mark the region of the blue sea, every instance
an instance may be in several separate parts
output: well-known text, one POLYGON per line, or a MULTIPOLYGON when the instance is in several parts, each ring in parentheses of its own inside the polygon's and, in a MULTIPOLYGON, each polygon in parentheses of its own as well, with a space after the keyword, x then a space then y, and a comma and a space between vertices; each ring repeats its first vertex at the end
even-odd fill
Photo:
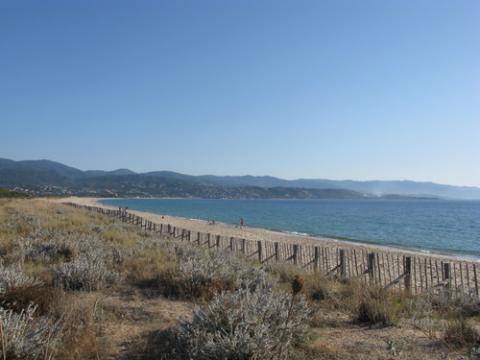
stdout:
POLYGON ((467 257, 480 258, 480 201, 409 200, 214 200, 192 199, 109 199, 100 201, 107 205, 127 207, 131 209, 161 214, 206 220, 213 219, 224 223, 237 224, 242 216, 248 226, 301 234, 327 237, 365 243, 419 250, 436 253, 451 254, 467 257))

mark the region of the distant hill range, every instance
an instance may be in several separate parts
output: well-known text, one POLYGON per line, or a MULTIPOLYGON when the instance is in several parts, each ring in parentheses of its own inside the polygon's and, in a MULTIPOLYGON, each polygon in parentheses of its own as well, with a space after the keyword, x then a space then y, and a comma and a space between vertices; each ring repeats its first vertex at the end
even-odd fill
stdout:
POLYGON ((406 198, 425 198, 480 199, 480 188, 444 185, 428 182, 402 181, 367 181, 312 179, 287 180, 268 176, 217 176, 209 175, 195 176, 166 171, 139 173, 126 169, 120 169, 112 171, 94 170, 84 171, 49 160, 38 160, 16 161, 0 158, 0 187, 37 195, 67 195, 141 197, 181 197, 249 199, 262 198, 295 199, 319 199, 332 198, 353 199, 376 198, 382 197, 391 199, 406 198))

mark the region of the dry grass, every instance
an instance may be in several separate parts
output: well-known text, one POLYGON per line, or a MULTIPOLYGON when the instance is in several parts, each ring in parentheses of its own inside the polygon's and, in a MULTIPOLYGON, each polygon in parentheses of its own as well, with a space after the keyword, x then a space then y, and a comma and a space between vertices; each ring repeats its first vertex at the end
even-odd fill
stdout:
POLYGON ((448 343, 460 348, 465 347, 474 347, 480 345, 480 335, 476 329, 472 325, 468 323, 466 319, 461 317, 457 319, 450 322, 446 329, 444 336, 444 340, 448 343))

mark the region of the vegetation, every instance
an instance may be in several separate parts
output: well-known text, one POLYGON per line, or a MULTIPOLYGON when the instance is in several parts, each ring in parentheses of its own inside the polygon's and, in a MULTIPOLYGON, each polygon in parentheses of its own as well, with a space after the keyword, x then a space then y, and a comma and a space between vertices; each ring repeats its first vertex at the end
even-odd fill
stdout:
POLYGON ((351 198, 378 197, 374 194, 385 194, 379 197, 390 199, 414 198, 431 200, 438 198, 480 199, 480 188, 451 186, 431 183, 408 181, 341 181, 322 179, 306 179, 288 180, 267 176, 215 176, 209 175, 195 176, 166 171, 158 171, 138 174, 127 169, 120 169, 112 171, 83 171, 55 162, 47 160, 14 161, 0 158, 0 187, 22 187, 37 194, 52 195, 79 194, 97 196, 161 196, 219 198, 322 198, 351 198))
POLYGON ((418 297, 368 286, 360 281, 341 281, 333 277, 304 273, 300 269, 285 265, 261 265, 220 252, 213 252, 182 241, 159 237, 105 216, 38 200, 5 200, 0 200, 0 359, 318 359, 455 358, 460 355, 474 357, 479 351, 478 319, 480 307, 476 298, 438 290, 418 297))
POLYGON ((8 190, 9 189, 0 188, 0 198, 24 198, 28 197, 28 195, 24 193, 8 190))

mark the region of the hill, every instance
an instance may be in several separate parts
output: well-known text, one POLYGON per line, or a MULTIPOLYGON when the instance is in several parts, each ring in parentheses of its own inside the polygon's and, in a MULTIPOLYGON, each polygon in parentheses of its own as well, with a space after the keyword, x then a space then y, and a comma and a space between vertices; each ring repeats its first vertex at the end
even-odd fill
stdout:
POLYGON ((480 199, 480 188, 445 185, 428 182, 402 181, 368 181, 313 179, 303 179, 289 180, 268 176, 224 176, 204 175, 196 176, 167 171, 157 171, 142 173, 136 173, 128 169, 119 169, 111 171, 97 170, 83 171, 51 160, 38 160, 16 161, 0 158, 0 186, 23 191, 27 190, 35 194, 113 196, 201 197, 206 198, 288 198, 310 199, 333 198, 349 198, 353 199, 383 197, 392 199, 408 197, 425 198, 480 199))

